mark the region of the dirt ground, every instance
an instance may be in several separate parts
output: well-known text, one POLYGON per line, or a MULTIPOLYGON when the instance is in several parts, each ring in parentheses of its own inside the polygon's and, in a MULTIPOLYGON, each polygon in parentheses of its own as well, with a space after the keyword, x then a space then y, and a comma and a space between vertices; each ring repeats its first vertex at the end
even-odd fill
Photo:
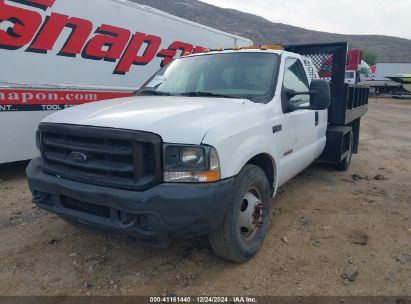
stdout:
POLYGON ((369 113, 363 121, 359 155, 354 156, 351 168, 348 172, 339 172, 315 164, 279 190, 279 194, 273 201, 271 225, 261 252, 249 263, 241 265, 226 262, 213 255, 206 239, 175 243, 168 249, 154 249, 101 236, 71 226, 55 216, 33 207, 25 176, 25 163, 0 166, 0 295, 214 295, 309 295, 313 296, 334 295, 382 295, 411 296, 411 101, 378 100, 372 99, 369 113), (353 280, 343 279, 343 275, 353 280))

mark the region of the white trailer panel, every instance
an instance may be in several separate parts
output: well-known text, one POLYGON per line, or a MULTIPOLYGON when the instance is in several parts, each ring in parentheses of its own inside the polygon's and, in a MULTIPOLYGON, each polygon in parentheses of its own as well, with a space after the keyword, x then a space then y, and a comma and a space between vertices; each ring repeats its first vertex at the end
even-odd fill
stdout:
POLYGON ((142 85, 156 71, 175 57, 185 52, 193 53, 200 52, 205 48, 248 46, 252 44, 250 40, 223 32, 179 18, 155 9, 123 0, 5 0, 0 3, 0 163, 29 159, 37 155, 35 144, 35 133, 38 123, 53 111, 84 103, 105 99, 128 96, 142 85))
POLYGON ((411 74, 411 63, 377 63, 376 66, 376 71, 375 80, 378 81, 383 81, 389 80, 386 76, 391 76, 401 74, 411 74))

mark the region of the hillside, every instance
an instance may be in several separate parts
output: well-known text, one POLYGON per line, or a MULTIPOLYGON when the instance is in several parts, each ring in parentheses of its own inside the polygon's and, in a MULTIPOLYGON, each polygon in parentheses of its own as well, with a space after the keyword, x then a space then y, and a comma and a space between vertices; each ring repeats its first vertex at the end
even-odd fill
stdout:
POLYGON ((321 42, 348 41, 351 45, 376 54, 378 62, 411 62, 411 40, 387 36, 373 35, 345 35, 314 31, 279 23, 273 23, 261 17, 231 9, 224 9, 195 0, 131 0, 134 2, 150 6, 180 17, 205 25, 251 39, 256 44, 268 44, 272 43, 291 44, 321 42))

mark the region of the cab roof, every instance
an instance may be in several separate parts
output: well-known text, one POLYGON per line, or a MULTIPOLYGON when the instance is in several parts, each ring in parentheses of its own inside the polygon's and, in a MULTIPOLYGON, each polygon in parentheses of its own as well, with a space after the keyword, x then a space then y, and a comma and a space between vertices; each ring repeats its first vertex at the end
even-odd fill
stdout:
POLYGON ((212 51, 200 53, 192 54, 185 56, 181 56, 184 57, 190 57, 207 55, 214 54, 223 54, 242 53, 268 53, 280 55, 284 53, 286 51, 282 50, 275 50, 269 49, 265 50, 257 49, 241 49, 237 50, 231 49, 227 49, 229 50, 217 51, 212 51))

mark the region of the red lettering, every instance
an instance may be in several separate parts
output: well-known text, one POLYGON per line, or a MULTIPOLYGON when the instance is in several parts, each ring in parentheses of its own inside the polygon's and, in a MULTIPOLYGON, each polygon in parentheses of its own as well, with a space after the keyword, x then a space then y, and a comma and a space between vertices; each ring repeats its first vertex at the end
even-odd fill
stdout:
POLYGON ((20 48, 29 43, 32 39, 36 32, 40 26, 42 21, 41 15, 39 13, 30 11, 23 9, 10 6, 4 3, 4 0, 0 0, 0 23, 7 22, 14 24, 6 30, 0 29, 0 48, 11 50, 15 50, 20 48))
POLYGON ((68 27, 72 29, 71 35, 70 35, 62 49, 58 55, 64 56, 73 57, 80 53, 92 30, 93 26, 90 21, 74 17, 71 17, 53 12, 50 17, 45 22, 41 31, 27 51, 36 52, 45 52, 52 50, 55 44, 65 27, 68 27))
POLYGON ((11 1, 19 3, 30 6, 39 8, 43 10, 47 10, 47 8, 51 8, 54 4, 56 0, 9 0, 11 1))
POLYGON ((193 49, 193 54, 203 53, 204 51, 204 47, 200 46, 196 46, 194 50, 193 49))
POLYGON ((155 57, 158 50, 161 44, 161 38, 157 36, 151 35, 147 35, 143 33, 137 32, 133 37, 130 42, 128 46, 120 60, 113 74, 120 74, 125 75, 130 69, 132 65, 146 65, 155 57), (143 55, 138 55, 144 44, 146 45, 143 55))
POLYGON ((82 54, 83 58, 90 59, 99 60, 103 59, 107 61, 115 61, 120 58, 130 38, 131 34, 128 30, 104 24, 97 29, 96 34, 88 43, 84 49, 82 54), (104 51, 103 48, 108 48, 104 51))
MULTIPOLYGON (((26 51, 31 52, 46 53, 52 50, 66 28, 72 29, 70 34, 58 55, 63 56, 75 57, 80 53, 84 59, 102 60, 115 62, 120 59, 113 73, 123 75, 130 71, 132 65, 147 65, 157 56, 163 58, 161 66, 168 65, 176 56, 187 52, 192 53, 200 53, 204 50, 202 46, 195 47, 191 44, 178 41, 173 42, 168 49, 163 49, 157 54, 161 44, 161 37, 138 32, 130 40, 131 32, 126 29, 103 24, 95 32, 93 37, 89 40, 88 39, 93 29, 93 25, 90 21, 57 13, 52 13, 42 22, 42 16, 37 12, 5 4, 5 0, 0 0, 0 22, 3 26, 0 30, 0 49, 18 50, 32 41, 30 46, 26 51)), ((8 0, 8 1, 46 10, 55 4, 56 0, 8 0)))
POLYGON ((172 43, 168 49, 164 49, 159 52, 157 56, 159 57, 163 57, 164 58, 162 62, 161 63, 161 67, 165 66, 166 65, 172 61, 177 54, 177 51, 181 51, 180 55, 181 54, 188 52, 192 53, 193 49, 193 45, 186 43, 178 41, 176 41, 172 43))

